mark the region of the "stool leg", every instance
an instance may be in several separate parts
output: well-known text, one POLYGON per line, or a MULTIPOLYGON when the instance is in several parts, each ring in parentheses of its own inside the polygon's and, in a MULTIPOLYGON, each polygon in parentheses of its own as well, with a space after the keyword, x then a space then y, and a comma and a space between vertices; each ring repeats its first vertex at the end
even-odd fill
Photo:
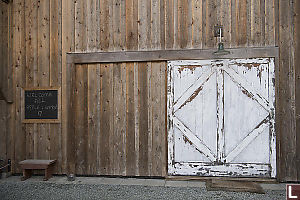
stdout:
POLYGON ((31 177, 32 175, 32 170, 30 169, 23 169, 23 177, 21 177, 21 181, 23 181, 31 177))
POLYGON ((43 180, 46 181, 52 177, 53 171, 53 165, 50 165, 49 167, 45 169, 45 176, 43 180))

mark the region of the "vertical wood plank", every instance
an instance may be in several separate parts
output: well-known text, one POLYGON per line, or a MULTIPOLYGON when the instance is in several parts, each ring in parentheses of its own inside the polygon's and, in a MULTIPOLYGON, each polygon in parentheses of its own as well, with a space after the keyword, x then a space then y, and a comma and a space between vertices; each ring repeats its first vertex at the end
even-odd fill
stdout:
POLYGON ((5 33, 8 29, 8 28, 5 21, 6 6, 5 6, 4 2, 0 2, 0 27, 2 31, 1 30, 0 37, 1 35, 0 42, 0 59, 4 61, 0 63, 0 79, 1 77, 0 83, 0 87, 1 91, 3 90, 4 80, 5 80, 4 77, 5 72, 4 70, 5 62, 8 57, 5 56, 5 41, 4 41, 7 36, 7 34, 5 33))
POLYGON ((103 102, 101 101, 102 99, 102 80, 101 65, 97 63, 96 68, 97 79, 96 84, 96 89, 97 97, 96 95, 97 101, 97 111, 96 109, 97 114, 95 117, 96 128, 97 130, 96 138, 92 138, 95 139, 96 139, 97 148, 96 150, 97 154, 96 161, 96 174, 100 175, 101 173, 101 167, 100 169, 101 163, 101 146, 100 148, 101 141, 104 138, 101 138, 101 126, 102 128, 101 119, 101 110, 103 102))
POLYGON ((147 63, 143 62, 138 64, 138 81, 139 95, 138 97, 139 109, 138 111, 140 116, 139 119, 139 175, 141 176, 145 176, 149 175, 148 172, 148 147, 148 134, 148 95, 147 74, 147 63))
MULTIPOLYGON (((260 46, 264 46, 265 44, 265 15, 266 17, 265 8, 265 0, 260 0, 260 9, 259 7, 260 11, 259 9, 260 12, 260 16, 261 20, 260 18, 261 24, 260 22, 261 36, 261 40, 258 42, 260 42, 260 46)), ((269 6, 271 6, 270 4, 269 6)))
POLYGON ((82 175, 86 174, 87 167, 88 149, 87 144, 88 140, 87 134, 88 130, 87 129, 88 125, 87 110, 88 107, 87 102, 87 74, 87 65, 81 65, 77 67, 76 66, 75 93, 75 105, 74 103, 75 113, 74 112, 75 118, 74 122, 75 130, 75 135, 76 161, 76 173, 82 175))
POLYGON ((237 37, 237 45, 240 46, 245 46, 247 43, 247 32, 249 24, 247 24, 247 2, 245 1, 240 1, 238 5, 237 6, 236 13, 237 11, 237 25, 236 29, 235 29, 238 34, 237 37))
POLYGON ((113 5, 113 28, 114 32, 113 36, 114 38, 114 47, 115 51, 122 50, 126 49, 125 48, 126 38, 126 1, 116 0, 114 0, 113 5))
POLYGON ((76 71, 75 67, 76 67, 74 64, 68 63, 67 67, 68 71, 66 75, 67 82, 69 83, 66 88, 67 90, 66 97, 68 101, 67 102, 67 112, 66 116, 68 117, 67 124, 67 131, 65 140, 66 142, 66 160, 67 158, 66 167, 66 171, 68 175, 73 174, 75 174, 75 139, 76 141, 75 132, 75 115, 74 117, 75 109, 75 93, 76 71))
POLYGON ((219 15, 221 15, 217 17, 220 18, 220 24, 224 25, 223 26, 223 28, 224 36, 222 41, 223 41, 225 45, 225 49, 227 46, 227 48, 232 46, 231 39, 232 26, 231 15, 231 0, 223 0, 218 2, 222 3, 221 4, 218 9, 220 9, 219 15))
POLYGON ((129 176, 135 175, 136 163, 135 140, 135 125, 134 127, 135 122, 134 103, 134 63, 127 63, 126 66, 126 175, 129 176))
POLYGON ((0 79, 1 77, 0 84, 0 89, 3 96, 1 98, 11 102, 10 79, 10 73, 11 71, 9 65, 10 59, 10 53, 11 53, 9 48, 10 44, 10 40, 9 36, 11 25, 9 21, 10 19, 9 14, 10 16, 10 8, 9 4, 5 4, 4 2, 1 2, 0 9, 0 18, 1 16, 0 23, 1 32, 0 35, 1 39, 0 40, 0 53, 1 53, 0 57, 1 61, 0 66, 0 79))
POLYGON ((293 59, 291 52, 293 44, 292 15, 291 11, 292 7, 292 2, 280 0, 279 3, 279 21, 279 36, 280 50, 279 55, 280 59, 279 70, 280 74, 279 79, 279 111, 282 118, 287 119, 281 121, 279 127, 280 133, 287 133, 280 137, 279 151, 280 155, 280 179, 286 181, 296 181, 297 174, 296 165, 296 142, 295 117, 294 96, 293 92, 295 84, 294 70, 293 59))
POLYGON ((260 10, 261 4, 260 0, 251 0, 251 32, 250 45, 253 46, 260 46, 261 39, 262 35, 261 22, 261 15, 260 10))
POLYGON ((192 25, 193 23, 192 30, 192 47, 195 48, 202 48, 202 0, 194 0, 193 3, 193 9, 192 25))
POLYGON ((264 39, 266 47, 267 46, 275 46, 275 4, 276 0, 265 0, 265 39, 264 39))
POLYGON ((5 143, 7 142, 8 133, 7 135, 8 130, 7 123, 7 106, 5 101, 4 100, 0 100, 0 126, 2 130, 0 132, 0 138, 1 136, 0 145, 0 158, 4 160, 8 159, 7 150, 9 144, 5 143))
POLYGON ((147 62, 147 85, 148 89, 147 94, 148 106, 147 104, 148 114, 147 112, 148 116, 148 170, 149 176, 153 176, 152 163, 152 150, 153 152, 152 143, 152 137, 153 133, 152 126, 152 89, 151 90, 152 82, 152 73, 151 62, 147 62))
POLYGON ((101 74, 102 78, 101 93, 101 104, 102 102, 101 113, 100 121, 101 127, 101 132, 100 139, 101 137, 100 146, 100 150, 101 154, 100 161, 100 173, 104 175, 106 175, 110 174, 110 165, 111 161, 110 152, 111 151, 110 146, 110 139, 111 141, 110 135, 112 131, 111 129, 112 103, 111 95, 112 97, 111 85, 112 83, 111 66, 107 64, 101 64, 101 74))
POLYGON ((167 68, 166 70, 167 64, 166 62, 161 62, 160 65, 160 83, 161 87, 160 92, 161 93, 160 102, 161 109, 160 110, 161 114, 160 115, 160 120, 161 126, 160 124, 161 130, 160 140, 161 150, 161 175, 159 175, 163 177, 167 175, 167 140, 166 142, 167 134, 167 129, 166 125, 167 115, 166 110, 167 112, 166 104, 167 106, 167 100, 166 96, 167 92, 166 90, 167 86, 167 79, 166 74, 167 68))
MULTIPOLYGON (((62 48, 61 47, 62 42, 61 37, 61 15, 62 17, 61 9, 61 5, 59 1, 55 0, 56 1, 50 1, 50 87, 54 86, 59 87, 61 86, 61 80, 62 62, 60 53, 62 48)), ((50 124, 50 159, 56 159, 57 163, 55 167, 56 168, 54 173, 61 173, 62 159, 62 142, 61 144, 62 139, 61 124, 50 124)))
POLYGON ((100 28, 99 20, 100 14, 100 7, 99 2, 101 1, 91 0, 87 0, 86 3, 86 24, 87 46, 86 50, 90 52, 95 51, 97 50, 98 38, 97 36, 99 33, 98 29, 100 28))
POLYGON ((121 47, 121 1, 119 0, 113 0, 113 29, 114 35, 113 33, 113 38, 114 44, 113 42, 114 50, 119 50, 123 49, 121 47))
POLYGON ((121 14, 120 27, 121 31, 120 46, 122 50, 125 50, 126 48, 126 1, 121 1, 120 4, 121 14))
POLYGON ((138 86, 139 79, 138 72, 138 63, 136 62, 134 62, 134 95, 133 99, 134 107, 134 127, 135 137, 134 135, 135 140, 134 145, 135 143, 135 148, 134 148, 136 153, 135 154, 135 175, 139 176, 139 146, 140 148, 139 143, 140 138, 139 131, 140 115, 139 111, 140 107, 139 100, 139 96, 140 90, 138 86))
POLYGON ((151 0, 151 43, 152 49, 160 49, 161 47, 161 31, 165 31, 163 30, 161 30, 160 23, 161 22, 160 19, 160 0, 151 0))
POLYGON ((109 1, 107 0, 100 0, 100 50, 105 51, 109 48, 109 20, 107 20, 107 18, 109 15, 109 10, 108 5, 109 1))
POLYGON ((165 34, 166 36, 166 27, 165 10, 165 0, 160 0, 160 21, 159 19, 160 23, 160 49, 165 49, 166 47, 165 34))
POLYGON ((218 23, 217 19, 216 8, 216 0, 208 0, 210 1, 206 1, 206 9, 205 16, 206 14, 205 21, 205 48, 211 48, 216 46, 216 42, 213 34, 213 30, 214 26, 218 23))
POLYGON ((114 167, 113 165, 115 175, 125 175, 126 170, 125 168, 126 164, 125 160, 126 154, 125 148, 126 128, 126 64, 114 64, 113 69, 113 74, 114 74, 113 78, 114 106, 113 105, 114 127, 113 133, 114 139, 114 146, 110 149, 114 149, 114 167))
POLYGON ((98 159, 97 154, 98 153, 97 149, 99 144, 97 143, 98 141, 98 137, 100 130, 99 121, 100 123, 100 88, 99 90, 100 84, 100 70, 97 64, 89 64, 88 67, 88 130, 87 134, 88 134, 87 138, 88 148, 87 160, 88 166, 87 173, 90 174, 97 174, 97 163, 98 159))
POLYGON ((217 136, 218 134, 217 144, 218 160, 220 160, 225 157, 225 143, 224 124, 224 71, 222 70, 217 70, 217 109, 216 107, 217 115, 217 136))
POLYGON ((189 28, 189 22, 188 17, 189 19, 189 14, 187 13, 192 13, 188 10, 188 6, 190 1, 184 0, 178 2, 178 35, 179 47, 182 48, 186 48, 190 39, 189 36, 189 31, 188 26, 189 28))
POLYGON ((178 49, 179 48, 178 33, 178 19, 179 21, 178 14, 178 0, 173 0, 173 5, 174 21, 174 40, 173 47, 174 49, 178 49))
POLYGON ((161 92, 160 87, 161 89, 160 76, 160 67, 161 67, 159 62, 152 62, 152 86, 151 84, 152 95, 151 99, 152 103, 152 132, 153 130, 152 141, 153 150, 152 159, 152 172, 153 176, 161 176, 162 168, 163 167, 161 162, 162 160, 162 155, 161 136, 162 132, 161 121, 161 108, 160 104, 161 96, 161 92))
POLYGON ((252 11, 251 8, 252 0, 245 0, 247 1, 246 5, 247 9, 247 46, 251 46, 251 33, 252 35, 251 30, 252 30, 251 27, 251 23, 252 19, 251 16, 252 11))
POLYGON ((174 43, 174 18, 175 20, 174 11, 174 0, 165 0, 165 13, 166 19, 165 24, 165 43, 166 49, 173 49, 174 43))
POLYGON ((66 58, 66 53, 69 52, 74 51, 74 31, 75 27, 74 18, 74 0, 67 1, 62 1, 61 5, 62 7, 62 96, 66 97, 62 99, 62 138, 62 171, 69 173, 70 171, 70 165, 67 166, 67 162, 72 158, 67 158, 68 150, 68 143, 67 138, 72 135, 71 130, 67 127, 71 124, 68 120, 69 115, 67 114, 72 111, 68 109, 71 105, 70 106, 71 84, 70 79, 72 72, 70 68, 75 65, 67 65, 66 58))
POLYGON ((83 0, 77 0, 79 1, 75 1, 75 51, 78 52, 82 52, 86 51, 88 42, 87 37, 87 29, 86 31, 87 23, 87 18, 86 11, 87 13, 86 6, 87 2, 83 0))
MULTIPOLYGON (((114 145, 116 141, 114 139, 114 122, 115 118, 114 114, 114 110, 113 110, 115 105, 114 104, 114 86, 113 88, 114 83, 113 80, 114 82, 113 76, 114 78, 113 69, 113 65, 111 62, 109 65, 108 63, 109 77, 109 81, 110 81, 108 86, 105 86, 109 89, 109 93, 108 100, 110 113, 109 114, 109 129, 110 127, 109 136, 109 155, 110 159, 109 160, 108 173, 109 175, 113 175, 114 173, 114 165, 115 167, 114 158, 114 154, 115 150, 114 145)), ((110 44, 112 44, 111 42, 110 44)))
MULTIPOLYGON (((8 28, 8 32, 7 36, 8 41, 7 45, 8 51, 7 76, 7 89, 9 90, 7 94, 7 99, 9 102, 13 102, 13 97, 14 93, 13 84, 13 62, 12 55, 13 57, 13 5, 12 3, 7 5, 9 6, 7 7, 8 11, 8 21, 7 25, 9 26, 8 28)), ((9 107, 12 108, 11 104, 9 107)), ((9 118, 11 118, 10 116, 9 118)), ((12 121, 11 119, 10 121, 12 121)))
POLYGON ((139 0, 138 3, 139 8, 138 9, 138 33, 138 40, 139 50, 146 50, 151 48, 151 24, 151 1, 147 1, 139 0))
POLYGON ((24 35, 25 29, 25 8, 24 1, 20 0, 13 1, 13 11, 14 15, 13 20, 13 64, 14 82, 13 86, 15 91, 15 107, 13 112, 15 116, 14 120, 15 120, 13 127, 12 126, 13 132, 12 130, 13 135, 12 139, 14 142, 14 159, 13 172, 21 172, 18 164, 17 163, 23 159, 25 159, 26 153, 26 148, 25 144, 26 138, 24 127, 21 122, 22 117, 21 114, 21 87, 23 87, 25 82, 25 67, 26 62, 25 57, 25 48, 24 50, 25 42, 25 33, 24 35))
MULTIPOLYGON (((297 146, 296 149, 297 161, 296 166, 300 165, 300 134, 299 136, 300 130, 300 61, 299 56, 295 56, 300 54, 300 6, 300 2, 295 0, 294 9, 295 14, 294 18, 295 30, 294 37, 295 43, 294 62, 296 66, 295 65, 296 81, 296 97, 295 95, 296 101, 296 133, 298 133, 296 137, 296 142, 297 146)), ((300 171, 299 166, 297 169, 297 179, 299 182, 300 178, 300 171)))
MULTIPOLYGON (((49 49, 50 45, 50 3, 46 1, 39 1, 38 4, 38 57, 42 58, 44 59, 38 59, 38 74, 37 85, 41 87, 48 87, 50 83, 50 53, 49 49)), ((50 124, 38 124, 38 131, 39 137, 38 135, 39 141, 37 151, 37 155, 39 159, 50 159, 50 124)))
POLYGON ((207 27, 206 22, 206 16, 207 10, 206 12, 207 8, 206 10, 207 5, 206 0, 202 0, 202 22, 199 23, 202 23, 202 48, 205 48, 206 46, 206 28, 207 30, 206 25, 207 27))
MULTIPOLYGON (((25 6, 25 10, 26 38, 26 87, 32 87, 36 86, 37 82, 37 59, 38 61, 37 54, 37 46, 38 48, 37 41, 38 37, 37 16, 38 7, 36 1, 28 1, 25 6)), ((36 154, 34 150, 36 149, 34 144, 36 143, 33 139, 37 137, 37 128, 36 130, 37 125, 35 124, 26 124, 26 158, 29 159, 33 159, 36 154)))
POLYGON ((138 46, 138 28, 137 24, 138 18, 138 4, 136 1, 130 0, 126 0, 126 49, 129 50, 137 50, 138 46))

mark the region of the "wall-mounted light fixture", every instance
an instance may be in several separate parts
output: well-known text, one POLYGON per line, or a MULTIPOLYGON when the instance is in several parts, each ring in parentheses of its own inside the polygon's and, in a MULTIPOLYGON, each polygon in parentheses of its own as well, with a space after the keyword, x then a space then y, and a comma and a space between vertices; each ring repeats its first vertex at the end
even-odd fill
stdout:
POLYGON ((218 50, 212 54, 219 55, 225 55, 230 54, 230 52, 225 50, 224 48, 224 44, 222 43, 223 31, 223 26, 217 25, 218 26, 214 26, 214 37, 218 37, 216 38, 219 39, 218 48, 218 50))

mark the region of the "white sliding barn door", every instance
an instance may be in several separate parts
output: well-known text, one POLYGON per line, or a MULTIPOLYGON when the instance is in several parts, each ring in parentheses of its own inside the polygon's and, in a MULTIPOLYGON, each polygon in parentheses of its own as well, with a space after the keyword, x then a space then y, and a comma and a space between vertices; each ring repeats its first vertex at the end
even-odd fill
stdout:
POLYGON ((274 88, 275 81, 274 68, 274 60, 269 58, 237 59, 183 61, 169 61, 168 66, 168 175, 224 176, 241 177, 276 177, 276 161, 274 119, 275 114, 274 103, 275 99, 274 88))

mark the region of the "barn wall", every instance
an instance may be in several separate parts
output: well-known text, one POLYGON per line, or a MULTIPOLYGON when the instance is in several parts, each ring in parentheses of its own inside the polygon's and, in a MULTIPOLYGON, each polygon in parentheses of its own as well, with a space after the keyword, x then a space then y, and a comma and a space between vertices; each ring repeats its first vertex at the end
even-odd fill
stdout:
MULTIPOLYGON (((279 120, 276 127, 279 141, 280 159, 279 167, 282 180, 299 180, 296 164, 296 153, 299 149, 299 143, 296 136, 296 105, 297 99, 296 90, 295 61, 294 45, 297 40, 294 33, 294 4, 298 4, 291 0, 165 0, 69 0, 39 1, 33 0, 15 0, 11 3, 12 9, 12 45, 13 95, 13 104, 9 110, 11 119, 10 140, 12 141, 10 155, 14 162, 14 172, 20 172, 17 162, 26 158, 56 158, 59 162, 56 173, 67 173, 67 153, 68 109, 69 70, 66 64, 66 52, 82 52, 105 51, 171 49, 216 48, 217 41, 213 36, 213 26, 217 24, 224 24, 224 38, 225 48, 236 47, 279 46, 280 50, 279 68, 277 70, 277 116, 284 120, 279 120), (48 87, 57 86, 62 88, 62 122, 58 124, 21 124, 21 92, 23 87, 48 87)), ((131 115, 138 116, 141 112, 135 106, 126 112, 126 117, 131 115)), ((114 80, 115 63, 108 68, 112 71, 110 82, 114 80)), ((124 174, 124 168, 120 167, 114 174, 124 174)), ((117 130, 110 128, 109 136, 113 137, 117 130)), ((78 113, 78 117, 88 116, 89 108, 86 114, 78 113)), ((81 131, 77 137, 87 137, 81 131)), ((126 72, 133 66, 126 64, 126 72)), ((78 68, 88 75, 83 66, 78 68)), ((99 174, 98 168, 89 169, 92 174, 95 169, 99 174)), ((136 165, 135 176, 140 173, 136 165)), ((127 91, 138 90, 135 86, 127 91)), ((78 173, 81 173, 83 169, 77 168, 78 173)), ((83 122, 89 124, 89 118, 83 122)), ((125 128, 134 129, 131 125, 125 128)), ((81 91, 88 93, 85 88, 81 91)), ((138 76, 138 72, 133 75, 138 76)), ((163 129, 162 125, 158 128, 163 129)), ((131 162, 137 163, 137 160, 131 162)))

